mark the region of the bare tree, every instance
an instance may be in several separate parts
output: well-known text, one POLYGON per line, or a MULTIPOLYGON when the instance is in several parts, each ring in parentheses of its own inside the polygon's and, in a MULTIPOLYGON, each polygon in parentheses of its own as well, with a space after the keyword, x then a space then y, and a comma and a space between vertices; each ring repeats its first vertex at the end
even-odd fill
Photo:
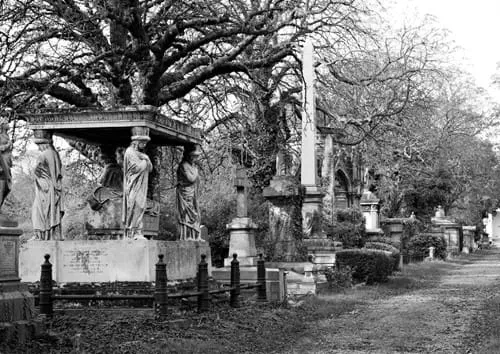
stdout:
POLYGON ((357 0, 315 0, 311 1, 255 0, 214 1, 210 0, 168 1, 144 0, 5 0, 1 6, 2 23, 0 30, 0 96, 3 105, 12 108, 46 106, 52 104, 74 107, 100 107, 113 105, 150 104, 158 107, 171 104, 174 112, 179 99, 186 99, 194 89, 199 88, 201 92, 209 90, 212 79, 232 73, 249 74, 252 70, 271 66, 292 55, 297 41, 305 34, 335 25, 341 19, 356 10, 357 0), (270 40, 268 44, 248 53, 254 43, 263 36, 270 40))

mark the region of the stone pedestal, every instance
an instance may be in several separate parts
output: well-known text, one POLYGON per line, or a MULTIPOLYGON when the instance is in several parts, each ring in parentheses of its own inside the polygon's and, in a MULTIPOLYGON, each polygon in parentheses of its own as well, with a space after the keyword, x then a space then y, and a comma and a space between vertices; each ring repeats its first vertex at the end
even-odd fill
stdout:
POLYGON ((272 247, 271 251, 274 258, 282 259, 287 262, 295 260, 297 253, 296 236, 301 232, 300 227, 296 222, 300 216, 301 211, 299 206, 300 192, 297 184, 293 176, 276 176, 270 181, 270 186, 265 188, 263 192, 264 197, 273 204, 269 207, 269 232, 266 240, 272 247))
POLYGON ((362 196, 360 202, 362 213, 365 219, 366 230, 367 236, 379 236, 383 235, 383 231, 380 227, 380 199, 373 193, 369 191, 365 191, 362 196))
POLYGON ((20 283, 18 255, 19 253, 19 237, 22 233, 22 230, 16 227, 6 227, 0 226, 0 343, 22 344, 40 332, 42 325, 40 321, 35 321, 34 300, 33 296, 30 294, 26 285, 20 283))
POLYGON ((120 282, 150 282, 155 280, 155 265, 158 261, 158 254, 164 254, 164 259, 167 265, 167 275, 169 280, 179 280, 195 278, 202 253, 206 255, 210 275, 211 271, 211 259, 209 242, 191 241, 128 240, 86 240, 46 241, 29 241, 20 248, 20 276, 23 282, 37 282, 40 278, 40 266, 43 262, 45 254, 49 254, 53 272, 53 280, 59 283, 79 282, 83 283, 120 282))
POLYGON ((310 260, 315 264, 321 267, 332 267, 335 263, 335 251, 340 248, 341 244, 328 238, 322 229, 322 224, 321 220, 322 214, 322 201, 324 194, 318 186, 306 186, 303 186, 302 222, 304 239, 303 243, 307 250, 309 256, 313 258, 310 260))
POLYGON ((231 265, 232 255, 236 252, 240 266, 257 266, 257 253, 255 243, 255 238, 254 231, 257 227, 249 217, 237 217, 232 220, 231 224, 226 225, 230 233, 229 257, 224 260, 224 265, 228 267, 231 265))

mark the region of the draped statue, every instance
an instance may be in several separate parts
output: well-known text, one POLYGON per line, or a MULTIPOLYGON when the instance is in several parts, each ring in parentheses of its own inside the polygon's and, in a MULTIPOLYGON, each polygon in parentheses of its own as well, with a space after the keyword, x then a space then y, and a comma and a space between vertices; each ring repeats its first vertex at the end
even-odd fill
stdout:
POLYGON ((177 180, 176 195, 178 224, 180 236, 180 240, 200 240, 200 214, 198 202, 198 188, 199 178, 198 169, 195 162, 201 153, 200 145, 194 145, 192 146, 185 146, 184 151, 183 158, 177 170, 177 180))
POLYGON ((12 178, 11 174, 12 160, 12 143, 8 135, 8 123, 4 121, 0 123, 0 208, 1 208, 10 191, 12 187, 12 178))
POLYGON ((146 132, 141 130, 141 128, 133 128, 132 144, 126 150, 124 156, 123 169, 124 173, 123 192, 123 197, 122 220, 125 230, 125 238, 144 239, 143 230, 143 218, 147 205, 147 194, 149 173, 151 172, 153 167, 148 155, 144 152, 147 143, 150 139, 146 132))
POLYGON ((62 240, 61 227, 61 220, 64 213, 62 199, 63 195, 62 184, 62 166, 59 154, 55 149, 52 143, 52 135, 46 131, 35 131, 35 137, 34 142, 37 144, 41 154, 38 156, 34 173, 35 177, 35 197, 32 210, 32 219, 34 232, 35 234, 34 239, 43 240, 62 240))

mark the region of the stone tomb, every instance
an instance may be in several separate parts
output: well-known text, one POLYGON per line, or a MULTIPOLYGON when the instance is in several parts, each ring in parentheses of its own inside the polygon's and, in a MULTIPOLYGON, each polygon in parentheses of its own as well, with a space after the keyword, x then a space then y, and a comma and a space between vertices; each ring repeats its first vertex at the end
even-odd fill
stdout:
POLYGON ((444 209, 440 206, 438 206, 434 217, 431 218, 432 227, 430 232, 437 233, 441 233, 446 241, 447 251, 447 256, 450 257, 457 254, 461 251, 462 247, 462 234, 460 225, 448 219, 445 215, 444 209))
MULTIPOLYGON (((89 208, 93 205, 91 215, 87 220, 87 234, 83 238, 92 238, 83 240, 33 240, 26 243, 20 250, 20 274, 23 282, 39 281, 40 269, 45 253, 51 256, 50 261, 53 265, 53 278, 58 282, 154 281, 154 269, 160 253, 164 254, 167 262, 167 272, 169 279, 183 279, 195 277, 201 254, 206 254, 210 265, 210 249, 208 243, 202 240, 178 241, 164 241, 154 240, 158 235, 159 229, 158 224, 160 209, 148 215, 146 210, 143 220, 143 233, 137 232, 138 237, 129 236, 129 230, 122 224, 121 209, 123 188, 110 188, 110 194, 97 195, 102 196, 102 200, 96 200, 89 197, 89 208), (108 195, 119 195, 115 200, 108 200, 108 195)), ((191 147, 202 142, 200 130, 160 114, 157 108, 150 106, 131 106, 117 109, 102 111, 92 110, 49 112, 25 115, 29 127, 37 133, 48 136, 55 135, 75 141, 98 146, 118 174, 122 173, 123 169, 118 160, 118 150, 130 146, 137 140, 146 141, 148 146, 178 146, 191 147)), ((89 195, 95 197, 97 191, 89 191, 89 195)), ((125 182, 124 177, 118 177, 114 180, 125 182)))

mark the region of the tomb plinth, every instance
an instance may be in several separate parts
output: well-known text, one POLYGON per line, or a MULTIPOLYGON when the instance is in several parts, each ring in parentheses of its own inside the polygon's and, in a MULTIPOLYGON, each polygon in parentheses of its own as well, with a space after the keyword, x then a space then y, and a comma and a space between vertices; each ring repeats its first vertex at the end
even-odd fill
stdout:
POLYGON ((193 241, 172 241, 123 239, 125 240, 75 240, 53 241, 29 241, 21 246, 20 255, 20 275, 23 282, 37 282, 40 278, 40 266, 43 261, 45 254, 49 254, 53 273, 53 280, 58 283, 69 283, 73 282, 86 283, 131 282, 150 282, 155 280, 155 265, 158 260, 158 255, 163 253, 167 268, 168 278, 172 280, 181 280, 195 278, 202 253, 207 255, 207 262, 209 266, 209 274, 211 274, 211 260, 209 242, 193 241))
POLYGON ((296 227, 295 221, 300 215, 301 211, 299 206, 300 196, 300 191, 297 182, 293 176, 276 176, 270 181, 270 185, 263 190, 263 195, 272 204, 269 209, 269 231, 266 241, 273 246, 272 254, 287 262, 294 261, 297 255, 296 234, 302 231, 296 227))
POLYGON ((370 237, 383 235, 383 231, 380 227, 380 200, 374 193, 369 191, 365 191, 362 195, 360 203, 361 210, 365 220, 366 233, 370 237))
MULTIPOLYGON (((229 251, 229 255, 237 254, 240 266, 257 266, 257 252, 255 244, 255 238, 254 231, 257 227, 257 226, 248 215, 248 207, 247 192, 249 185, 245 169, 243 168, 238 168, 236 172, 236 177, 234 183, 236 190, 236 200, 237 204, 236 217, 226 227, 230 234, 229 251)), ((223 261, 225 266, 230 266, 232 258, 227 258, 223 261)))
MULTIPOLYGON (((7 342, 17 344, 21 344, 40 332, 43 324, 39 321, 35 320, 34 298, 28 290, 27 285, 21 283, 19 275, 19 263, 18 259, 19 249, 19 237, 22 233, 22 230, 16 227, 10 227, 0 226, 0 343, 7 342)), ((8 221, 12 225, 17 225, 16 222, 8 221)))

